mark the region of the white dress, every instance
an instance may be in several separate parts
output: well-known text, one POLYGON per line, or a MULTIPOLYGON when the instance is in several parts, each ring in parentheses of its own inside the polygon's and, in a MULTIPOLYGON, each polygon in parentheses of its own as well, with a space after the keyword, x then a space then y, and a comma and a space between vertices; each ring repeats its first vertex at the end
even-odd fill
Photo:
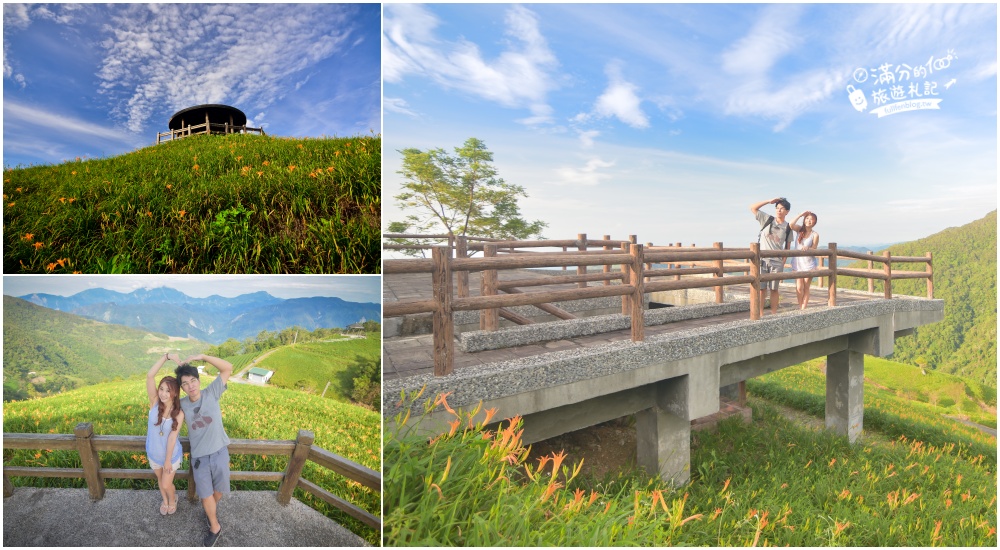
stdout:
MULTIPOLYGON (((817 269, 817 257, 792 257, 792 267, 796 271, 811 271, 817 269)), ((818 234, 814 230, 809 237, 805 238, 800 245, 797 234, 791 245, 793 250, 815 250, 814 243, 818 243, 818 234)))

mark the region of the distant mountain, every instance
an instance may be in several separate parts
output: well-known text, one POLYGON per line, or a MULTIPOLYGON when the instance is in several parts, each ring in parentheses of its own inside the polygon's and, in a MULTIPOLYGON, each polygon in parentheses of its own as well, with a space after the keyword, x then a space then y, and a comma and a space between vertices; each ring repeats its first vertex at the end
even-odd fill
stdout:
MULTIPOLYGON (((916 241, 894 245, 889 248, 891 254, 897 256, 922 256, 927 252, 932 252, 934 276, 933 281, 934 297, 945 301, 945 319, 941 323, 919 327, 913 336, 897 339, 892 360, 935 369, 969 378, 996 389, 997 383, 997 210, 981 219, 960 227, 949 228, 931 236, 916 241)), ((926 296, 926 281, 922 279, 893 281, 893 293, 926 296)), ((845 288, 867 288, 864 280, 843 277, 838 279, 838 286, 845 288)))
POLYGON ((205 298, 192 298, 172 288, 161 287, 153 289, 140 289, 127 294, 101 289, 92 289, 67 297, 44 294, 24 295, 23 299, 41 306, 71 313, 103 322, 161 332, 173 336, 194 338, 217 344, 229 338, 243 339, 255 336, 262 330, 277 331, 294 325, 309 330, 320 328, 344 328, 362 318, 380 319, 381 309, 379 304, 348 302, 338 298, 319 297, 288 299, 277 298, 263 291, 227 298, 216 295, 205 298))
POLYGON ((202 340, 173 340, 166 334, 98 322, 87 318, 38 306, 18 298, 3 296, 3 354, 4 400, 11 400, 52 393, 119 377, 126 377, 145 372, 160 354, 170 350, 184 356, 206 349, 209 345, 202 340))

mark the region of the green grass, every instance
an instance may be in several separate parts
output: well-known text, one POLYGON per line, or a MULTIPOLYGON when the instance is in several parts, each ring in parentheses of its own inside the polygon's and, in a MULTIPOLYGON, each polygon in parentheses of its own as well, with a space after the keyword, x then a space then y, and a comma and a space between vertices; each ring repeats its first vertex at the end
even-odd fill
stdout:
POLYGON ((4 273, 380 273, 380 137, 293 139, 248 135, 209 136, 201 135, 149 147, 116 157, 23 168, 7 168, 4 172, 4 273))
MULTIPOLYGON (((229 438, 293 440, 300 429, 311 430, 315 436, 315 445, 380 472, 380 416, 362 408, 293 391, 231 383, 221 402, 224 424, 229 438)), ((71 433, 79 422, 92 422, 97 435, 145 435, 147 407, 144 380, 134 379, 91 386, 46 398, 3 404, 4 431, 19 433, 71 433)), ((375 515, 380 515, 380 494, 308 461, 303 472, 303 477, 375 515)), ((78 453, 73 451, 21 450, 4 449, 4 466, 81 467, 78 453)), ((373 543, 380 544, 380 533, 297 488, 295 497, 373 543)), ((231 459, 233 471, 285 471, 288 457, 234 454, 231 459)), ((144 453, 100 452, 101 463, 104 468, 148 469, 144 453)), ((87 487, 83 479, 30 478, 13 477, 14 486, 57 487, 87 487)), ((155 481, 107 479, 108 488, 155 489, 155 481)), ((232 486, 237 490, 277 490, 277 483, 235 481, 232 486)), ((187 489, 186 480, 176 480, 178 489, 187 489)), ((183 468, 188 468, 186 455, 183 468)))
POLYGON ((275 371, 270 381, 275 386, 293 389, 302 389, 318 395, 322 393, 328 381, 330 385, 325 397, 349 402, 354 374, 351 368, 358 356, 369 358, 379 357, 381 350, 380 333, 368 333, 366 339, 345 339, 327 342, 308 342, 280 348, 258 363, 258 367, 275 371))
POLYGON ((636 470, 596 479, 573 475, 577 457, 568 456, 556 468, 551 456, 529 465, 516 428, 484 433, 482 424, 470 428, 465 413, 457 411, 455 431, 432 440, 402 431, 388 430, 385 443, 385 542, 386 546, 504 545, 558 546, 611 545, 675 546, 996 546, 996 439, 897 396, 866 391, 864 435, 857 443, 787 420, 775 404, 793 407, 822 418, 825 399, 824 375, 810 365, 781 370, 748 383, 754 423, 747 425, 734 418, 720 423, 716 433, 696 432, 691 445, 691 482, 675 489, 636 470))

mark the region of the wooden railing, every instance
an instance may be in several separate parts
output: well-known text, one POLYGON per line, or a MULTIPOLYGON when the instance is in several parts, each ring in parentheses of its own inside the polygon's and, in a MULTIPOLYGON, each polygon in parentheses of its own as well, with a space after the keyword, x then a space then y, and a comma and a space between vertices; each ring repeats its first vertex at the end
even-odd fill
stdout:
MULTIPOLYGON (((387 259, 383 261, 383 275, 410 273, 431 273, 433 293, 431 299, 383 303, 383 317, 394 317, 431 312, 434 343, 435 375, 442 376, 452 373, 454 354, 454 311, 480 310, 480 330, 499 329, 499 316, 519 324, 531 324, 531 320, 507 309, 512 306, 533 305, 561 319, 575 318, 572 314, 555 306, 553 302, 615 296, 622 296, 622 314, 641 321, 631 323, 631 340, 640 342, 644 339, 643 303, 644 293, 710 287, 715 288, 715 302, 723 303, 725 286, 750 285, 750 319, 759 320, 764 313, 759 291, 767 282, 803 278, 825 278, 829 306, 836 306, 838 275, 864 278, 884 281, 886 298, 892 298, 892 280, 922 278, 927 279, 927 298, 933 298, 932 259, 930 253, 923 257, 893 257, 887 252, 882 256, 838 251, 836 243, 830 243, 826 249, 767 251, 754 242, 746 249, 728 249, 718 242, 710 248, 639 245, 633 235, 626 241, 614 241, 607 236, 600 240, 588 240, 583 233, 573 240, 463 242, 463 237, 387 234, 386 238, 448 238, 448 246, 429 246, 433 257, 421 259, 387 259), (793 257, 816 257, 826 262, 810 272, 790 271, 760 274, 759 263, 762 258, 788 258, 793 257), (577 266, 577 275, 550 276, 499 282, 497 270, 577 266), (840 257, 883 262, 883 270, 838 268, 840 257), (578 288, 524 293, 519 287, 576 283, 578 288), (482 271, 480 296, 470 296, 468 290, 469 271, 482 271), (926 271, 892 271, 892 263, 925 262, 926 271), (562 246, 566 251, 539 252, 516 249, 562 246), (588 273, 588 266, 603 265, 602 273, 588 273), (483 258, 468 257, 469 252, 483 251, 483 258), (457 297, 452 283, 458 273, 457 297), (602 286, 587 286, 592 282, 603 282, 602 286), (665 263, 666 268, 652 268, 665 263), (616 264, 620 270, 611 272, 616 264)), ((403 249, 406 245, 393 245, 393 249, 403 249)))
POLYGON ((199 134, 224 134, 249 133, 265 135, 264 129, 260 128, 232 125, 228 123, 206 123, 201 124, 186 126, 180 129, 157 133, 156 145, 163 142, 199 134))
MULTIPOLYGON (((379 492, 381 491, 381 476, 378 472, 318 447, 313 446, 314 435, 311 431, 300 430, 295 441, 257 440, 237 439, 230 442, 228 449, 231 454, 254 454, 291 457, 285 472, 233 471, 229 477, 234 481, 251 481, 280 482, 276 498, 281 505, 288 505, 296 488, 300 488, 375 529, 381 529, 381 519, 301 477, 301 473, 306 461, 310 461, 379 492)), ((146 438, 142 436, 94 435, 92 423, 79 423, 72 434, 3 433, 3 449, 29 449, 74 450, 79 453, 82 468, 28 467, 3 465, 4 497, 10 496, 15 491, 9 477, 85 478, 91 500, 101 500, 105 492, 105 478, 157 479, 151 469, 120 469, 102 468, 98 452, 103 451, 123 451, 144 452, 146 438)), ((197 501, 194 478, 190 470, 178 470, 175 477, 188 480, 187 496, 192 503, 197 501)), ((183 451, 190 452, 190 444, 187 437, 180 437, 183 451)))

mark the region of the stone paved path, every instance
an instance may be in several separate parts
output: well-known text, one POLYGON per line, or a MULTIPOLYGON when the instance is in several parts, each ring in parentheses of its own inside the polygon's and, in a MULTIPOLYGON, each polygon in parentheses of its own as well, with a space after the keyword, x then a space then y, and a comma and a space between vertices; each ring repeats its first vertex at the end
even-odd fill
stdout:
MULTIPOLYGON (((158 510, 161 499, 159 491, 148 490, 107 489, 103 500, 91 502, 86 489, 67 489, 16 487, 12 496, 5 498, 3 504, 3 546, 8 547, 33 546, 69 546, 182 547, 201 546, 208 529, 207 519, 200 505, 189 503, 182 494, 177 513, 162 517, 158 510)), ((286 506, 279 505, 273 491, 234 491, 219 503, 219 519, 224 531, 215 546, 238 547, 308 546, 368 546, 362 538, 295 499, 286 506)))

